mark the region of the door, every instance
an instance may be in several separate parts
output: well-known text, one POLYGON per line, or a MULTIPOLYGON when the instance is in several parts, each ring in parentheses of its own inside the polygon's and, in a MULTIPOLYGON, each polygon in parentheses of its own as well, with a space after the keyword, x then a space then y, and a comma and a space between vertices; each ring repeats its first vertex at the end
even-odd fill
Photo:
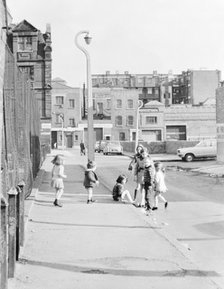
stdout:
POLYGON ((51 134, 51 148, 54 149, 52 148, 57 148, 57 131, 52 131, 51 134))
POLYGON ((68 148, 72 148, 73 144, 72 134, 68 134, 70 135, 66 135, 67 141, 67 146, 68 148))

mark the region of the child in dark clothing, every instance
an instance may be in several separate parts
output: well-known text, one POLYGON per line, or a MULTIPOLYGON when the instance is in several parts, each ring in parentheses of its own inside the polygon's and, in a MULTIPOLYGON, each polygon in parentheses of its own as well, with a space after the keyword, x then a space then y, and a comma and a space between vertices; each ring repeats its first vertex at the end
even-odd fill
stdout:
POLYGON ((87 204, 95 202, 95 200, 93 200, 93 187, 100 184, 99 183, 98 178, 95 172, 96 168, 96 163, 93 161, 89 161, 87 165, 87 168, 85 172, 85 176, 83 184, 87 191, 88 195, 87 204))
POLYGON ((145 193, 145 203, 146 211, 152 210, 151 209, 150 202, 150 198, 152 198, 153 189, 154 183, 154 178, 155 174, 154 165, 153 161, 149 158, 148 157, 145 159, 144 166, 143 182, 145 193))
POLYGON ((115 186, 113 188, 112 196, 114 201, 119 201, 121 199, 122 202, 125 202, 125 198, 127 195, 128 200, 133 204, 134 202, 128 190, 125 190, 124 186, 127 181, 127 177, 126 176, 122 174, 117 178, 115 186))

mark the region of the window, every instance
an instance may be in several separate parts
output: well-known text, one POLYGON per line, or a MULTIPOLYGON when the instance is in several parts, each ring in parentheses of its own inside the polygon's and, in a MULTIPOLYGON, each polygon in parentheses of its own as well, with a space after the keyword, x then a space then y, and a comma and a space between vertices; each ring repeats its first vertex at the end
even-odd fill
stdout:
POLYGON ((128 116, 127 119, 127 125, 129 126, 133 126, 134 124, 134 117, 132 116, 128 116))
POLYGON ((121 141, 125 141, 125 133, 124 132, 120 132, 119 135, 119 140, 121 141))
POLYGON ((75 119, 73 118, 69 118, 69 126, 74 127, 75 125, 75 119))
POLYGON ((31 80, 34 80, 34 67, 32 66, 20 66, 20 69, 22 72, 27 74, 31 80))
POLYGON ((97 113, 99 114, 103 114, 103 104, 104 103, 100 102, 98 103, 97 104, 97 113))
POLYGON ((117 108, 122 108, 122 100, 121 99, 117 99, 117 108))
POLYGON ((69 99, 69 106, 70 108, 74 108, 75 106, 75 100, 73 99, 69 99))
POLYGON ((166 136, 167 140, 186 140, 186 126, 167 126, 166 129, 166 136))
POLYGON ((56 123, 63 123, 64 119, 64 115, 62 114, 56 114, 56 123))
POLYGON ((128 99, 127 106, 130 110, 131 109, 133 108, 133 100, 132 99, 128 99))
POLYGON ((121 126, 122 124, 122 116, 116 116, 115 121, 115 125, 117 126, 121 126))
POLYGON ((157 117, 153 116, 147 116, 146 119, 146 124, 157 124, 157 117))
POLYGON ((21 51, 32 51, 32 37, 19 37, 18 40, 18 50, 21 51))
POLYGON ((56 104, 59 105, 63 105, 64 103, 64 97, 62 96, 56 96, 56 104))

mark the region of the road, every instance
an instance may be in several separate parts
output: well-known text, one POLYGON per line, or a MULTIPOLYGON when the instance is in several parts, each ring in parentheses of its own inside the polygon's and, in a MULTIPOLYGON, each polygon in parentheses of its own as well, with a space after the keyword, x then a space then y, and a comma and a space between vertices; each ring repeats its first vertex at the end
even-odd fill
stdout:
MULTIPOLYGON (((121 288, 151 288, 162 289, 167 287, 177 289, 201 288, 216 289, 224 288, 223 257, 223 210, 222 183, 214 179, 192 174, 184 171, 178 171, 175 163, 167 163, 167 182, 169 190, 166 195, 170 203, 166 211, 161 203, 158 211, 146 216, 140 208, 113 202, 110 193, 116 179, 120 173, 128 173, 127 168, 130 159, 125 156, 106 156, 96 153, 97 170, 101 183, 99 187, 95 189, 95 197, 99 201, 91 205, 86 205, 86 193, 83 187, 83 166, 86 162, 86 156, 80 156, 78 150, 61 151, 65 156, 65 173, 69 176, 65 181, 65 192, 62 198, 64 206, 60 208, 53 207, 54 192, 50 185, 52 162, 52 157, 60 152, 56 149, 46 160, 42 168, 44 174, 30 212, 26 228, 26 242, 17 265, 15 278, 10 279, 9 289, 22 289, 53 288, 57 289, 86 288, 90 289, 121 288), (213 191, 215 196, 213 200, 213 191)), ((135 184, 130 174, 127 187, 132 194, 135 184)))
MULTIPOLYGON (((159 209, 156 213, 156 218, 159 223, 167 224, 166 229, 167 233, 189 250, 190 256, 193 262, 197 263, 199 267, 205 270, 215 271, 223 275, 224 273, 224 208, 223 179, 213 178, 196 173, 191 172, 178 169, 180 163, 176 162, 164 163, 167 170, 166 179, 168 188, 167 197, 169 201, 169 205, 167 210, 164 209, 163 204, 159 204, 159 209)), ((129 179, 127 187, 133 195, 134 185, 133 178, 127 170, 130 159, 125 156, 105 156, 101 154, 96 154, 96 161, 98 165, 97 171, 99 175, 104 181, 105 185, 112 188, 115 182, 117 176, 121 173, 125 173, 129 175, 129 179)), ((208 165, 208 161, 205 162, 185 164, 186 168, 190 168, 190 166, 196 167, 203 164, 208 165)))

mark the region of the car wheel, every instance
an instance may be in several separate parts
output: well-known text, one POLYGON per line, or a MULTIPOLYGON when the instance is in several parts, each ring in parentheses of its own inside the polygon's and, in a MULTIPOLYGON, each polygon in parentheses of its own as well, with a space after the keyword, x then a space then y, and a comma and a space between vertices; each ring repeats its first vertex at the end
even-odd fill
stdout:
POLYGON ((192 154, 186 154, 185 157, 185 161, 189 162, 193 161, 194 157, 194 155, 192 154))

